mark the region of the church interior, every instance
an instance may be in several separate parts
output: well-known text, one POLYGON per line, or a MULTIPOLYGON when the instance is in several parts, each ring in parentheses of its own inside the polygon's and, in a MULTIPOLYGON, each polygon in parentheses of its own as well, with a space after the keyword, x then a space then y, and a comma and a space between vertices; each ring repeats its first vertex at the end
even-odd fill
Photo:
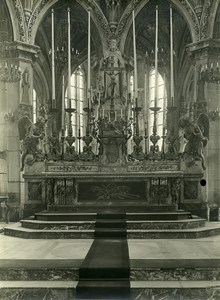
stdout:
POLYGON ((109 299, 138 300, 215 300, 220 299, 220 124, 220 0, 0 0, 0 256, 0 299, 33 300, 109 299))

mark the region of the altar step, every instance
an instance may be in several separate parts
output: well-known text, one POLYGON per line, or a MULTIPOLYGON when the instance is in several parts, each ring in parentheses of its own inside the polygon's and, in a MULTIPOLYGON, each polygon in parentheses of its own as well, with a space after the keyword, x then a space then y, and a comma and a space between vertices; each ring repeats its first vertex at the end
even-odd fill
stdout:
MULTIPOLYGON (((139 212, 127 212, 126 215, 127 220, 152 220, 150 221, 156 220, 160 221, 171 220, 186 220, 191 219, 191 212, 187 212, 182 210, 176 210, 178 211, 174 211, 146 212, 145 211, 139 212)), ((95 220, 97 215, 97 211, 92 213, 90 212, 65 212, 49 211, 45 210, 45 211, 39 213, 35 213, 34 218, 34 219, 38 220, 47 221, 89 221, 95 220)), ((108 208, 105 209, 106 213, 113 212, 112 214, 112 218, 114 218, 114 211, 110 210, 109 211, 108 208)))
MULTIPOLYGON (((213 223, 206 223, 204 227, 191 228, 187 229, 139 229, 127 229, 127 238, 130 239, 194 239, 198 238, 211 236, 220 234, 220 228, 219 224, 217 224, 213 223)), ((89 239, 93 239, 95 230, 93 229, 81 229, 80 225, 77 229, 60 229, 55 227, 50 229, 33 229, 22 227, 20 222, 15 224, 4 227, 4 234, 10 236, 31 239, 89 239)))
POLYGON ((103 201, 100 203, 96 201, 92 201, 88 202, 84 201, 84 202, 77 203, 74 205, 48 205, 47 209, 48 211, 57 212, 65 212, 92 213, 102 212, 108 210, 108 211, 117 212, 131 212, 135 213, 148 212, 162 212, 160 211, 166 212, 177 211, 178 209, 178 205, 174 204, 158 205, 154 205, 146 204, 146 202, 142 201, 129 201, 123 202, 119 204, 112 202, 107 201, 105 202, 103 201))
MULTIPOLYGON (((201 219, 195 217, 195 218, 184 220, 167 220, 161 221, 138 219, 140 220, 127 220, 126 225, 126 229, 145 229, 150 230, 161 229, 186 229, 204 227, 205 225, 205 219, 201 219)), ((70 221, 46 221, 31 219, 32 218, 25 220, 21 220, 20 222, 24 228, 34 229, 51 230, 55 229, 64 230, 75 230, 73 229, 88 230, 88 229, 95 230, 95 220, 83 221, 84 220, 70 221)), ((103 220, 101 224, 98 222, 96 223, 96 227, 99 228, 99 224, 104 228, 113 228, 118 227, 123 228, 124 224, 120 220, 116 221, 107 221, 103 220)))

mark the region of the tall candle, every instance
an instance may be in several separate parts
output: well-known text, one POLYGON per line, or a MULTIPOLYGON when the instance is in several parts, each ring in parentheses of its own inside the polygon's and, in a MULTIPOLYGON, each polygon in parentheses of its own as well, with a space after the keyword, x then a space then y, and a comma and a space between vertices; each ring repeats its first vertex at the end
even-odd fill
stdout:
POLYGON ((171 79, 170 77, 171 83, 171 103, 173 107, 174 104, 174 73, 173 56, 173 22, 172 9, 172 5, 170 5, 170 53, 171 69, 171 79))
POLYGON ((71 108, 71 44, 70 27, 70 8, 68 8, 68 82, 67 95, 69 104, 69 108, 71 108))
POLYGON ((197 68, 195 63, 194 70, 194 103, 196 103, 197 93, 197 68))
POLYGON ((155 41, 155 107, 157 107, 158 93, 158 6, 156 6, 156 24, 155 41))
POLYGON ((91 61, 91 43, 90 36, 91 32, 90 34, 91 29, 90 18, 90 8, 88 11, 88 94, 87 98, 90 100, 91 86, 90 71, 91 73, 90 69, 91 61))
POLYGON ((163 97, 163 127, 166 128, 166 100, 165 102, 166 98, 166 77, 165 72, 163 78, 164 82, 163 97))
POLYGON ((65 99, 64 84, 65 84, 64 81, 64 76, 63 74, 62 81, 62 114, 61 125, 61 129, 64 130, 65 128, 65 99))
POLYGON ((137 64, 136 47, 136 41, 135 24, 135 19, 134 10, 132 11, 133 19, 133 43, 134 59, 134 98, 137 98, 138 96, 137 91, 138 87, 137 78, 137 64))
POLYGON ((55 45, 54 44, 54 11, 53 8, 51 14, 52 30, 52 106, 54 109, 55 105, 55 61, 54 52, 55 54, 54 49, 55 45))
POLYGON ((79 137, 80 137, 81 127, 80 116, 81 118, 80 112, 79 114, 79 130, 78 128, 79 133, 79 137))

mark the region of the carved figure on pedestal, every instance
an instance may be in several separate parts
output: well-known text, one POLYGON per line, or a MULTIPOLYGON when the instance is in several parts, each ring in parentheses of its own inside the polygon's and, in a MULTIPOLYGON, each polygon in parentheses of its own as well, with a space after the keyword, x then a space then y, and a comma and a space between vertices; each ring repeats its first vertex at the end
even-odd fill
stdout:
POLYGON ((169 135, 166 140, 167 147, 166 158, 171 159, 176 159, 178 157, 179 153, 180 145, 180 141, 179 136, 178 136, 172 131, 169 135))
POLYGON ((49 153, 47 155, 49 160, 56 160, 60 159, 60 151, 61 151, 60 147, 60 143, 58 137, 57 138, 56 133, 54 133, 48 138, 49 144, 49 153))
POLYGON ((73 144, 75 141, 76 140, 75 137, 71 136, 67 136, 65 139, 64 144, 65 153, 64 154, 64 160, 73 161, 78 160, 78 154, 76 153, 75 146, 73 144))
POLYGON ((143 161, 145 158, 145 154, 143 152, 143 147, 140 145, 134 145, 133 152, 131 154, 132 161, 133 160, 143 161))
POLYGON ((209 120, 207 115, 205 114, 200 114, 197 120, 196 121, 192 121, 187 117, 182 117, 179 122, 180 126, 180 127, 184 129, 184 136, 187 141, 186 145, 184 150, 183 157, 187 163, 188 166, 192 166, 195 162, 196 158, 201 160, 203 169, 205 170, 206 168, 204 160, 203 149, 207 144, 209 135, 209 120))
POLYGON ((44 157, 42 146, 42 143, 40 143, 40 140, 43 140, 45 135, 44 130, 45 123, 43 119, 42 118, 38 118, 36 123, 34 124, 32 123, 28 117, 23 117, 18 121, 19 136, 21 143, 21 153, 22 151, 21 160, 21 171, 23 171, 24 167, 25 159, 28 154, 32 155, 32 158, 27 162, 30 164, 37 160, 42 160, 44 157))
POLYGON ((174 204, 178 204, 180 197, 180 179, 178 178, 176 179, 172 179, 171 182, 171 193, 172 203, 174 204))
POLYGON ((84 146, 83 149, 83 151, 80 156, 80 160, 85 161, 90 161, 94 160, 95 156, 92 150, 92 146, 84 146))

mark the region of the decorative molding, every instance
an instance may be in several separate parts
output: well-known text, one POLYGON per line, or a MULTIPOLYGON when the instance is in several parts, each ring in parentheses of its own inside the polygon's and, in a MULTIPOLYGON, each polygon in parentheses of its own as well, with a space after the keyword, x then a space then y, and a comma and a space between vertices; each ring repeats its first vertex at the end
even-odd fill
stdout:
POLYGON ((201 20, 200 29, 201 33, 200 34, 200 39, 203 40, 207 38, 208 38, 208 24, 210 15, 210 11, 212 6, 212 1, 210 0, 206 0, 204 4, 202 16, 201 20))
POLYGON ((50 172, 97 172, 99 170, 98 166, 91 165, 93 166, 85 165, 48 165, 47 167, 47 171, 50 172))
POLYGON ((25 42, 26 40, 26 36, 25 31, 26 33, 25 22, 25 18, 24 14, 23 7, 20 0, 14 0, 13 2, 15 9, 16 14, 18 23, 20 37, 20 41, 25 42))
POLYGON ((169 171, 178 171, 179 169, 179 164, 177 163, 146 163, 148 164, 134 165, 127 166, 127 171, 130 172, 146 172, 169 171))
POLYGON ((116 39, 119 40, 120 40, 121 36, 126 25, 129 19, 133 9, 135 9, 135 7, 142 1, 140 0, 133 0, 127 7, 119 22, 116 32, 116 39))
POLYGON ((196 38, 198 42, 200 39, 200 26, 199 22, 198 17, 195 11, 191 5, 188 0, 179 0, 180 2, 186 9, 189 14, 190 17, 194 24, 195 34, 196 32, 196 38))
POLYGON ((32 40, 31 39, 33 26, 37 18, 43 7, 47 4, 48 4, 48 1, 46 0, 41 0, 35 8, 29 19, 28 26, 28 41, 32 40))
POLYGON ((28 182, 28 200, 31 201, 42 201, 42 182, 28 182))
POLYGON ((109 41, 109 39, 111 35, 111 33, 110 28, 108 22, 105 17, 102 11, 101 11, 100 7, 96 6, 98 5, 93 5, 92 7, 94 15, 96 16, 96 20, 97 19, 100 26, 101 29, 102 27, 102 30, 107 41, 108 39, 109 41))

